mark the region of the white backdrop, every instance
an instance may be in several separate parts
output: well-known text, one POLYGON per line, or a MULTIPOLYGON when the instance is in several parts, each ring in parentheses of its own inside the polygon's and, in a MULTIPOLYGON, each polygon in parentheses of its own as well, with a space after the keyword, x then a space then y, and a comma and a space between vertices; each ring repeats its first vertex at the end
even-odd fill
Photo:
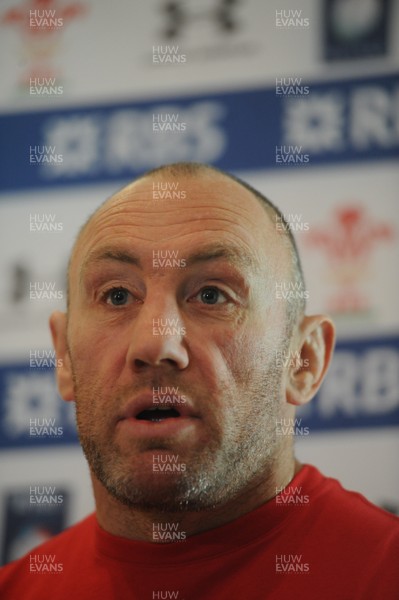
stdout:
POLYGON ((3 561, 27 549, 31 544, 88 513, 93 507, 87 468, 74 434, 73 415, 56 394, 53 372, 29 364, 33 353, 52 349, 47 323, 52 308, 65 306, 64 277, 68 254, 79 227, 94 208, 136 174, 155 165, 177 159, 204 160, 235 172, 268 196, 295 224, 310 298, 309 311, 329 311, 335 318, 339 333, 336 362, 312 409, 303 415, 311 431, 297 440, 298 456, 380 504, 399 511, 398 437, 399 413, 399 289, 397 281, 399 214, 397 209, 399 129, 399 2, 302 0, 292 8, 275 1, 243 0, 217 13, 224 3, 215 0, 178 2, 186 18, 181 26, 167 15, 164 1, 119 0, 111 6, 106 0, 54 1, 46 18, 61 19, 53 30, 32 26, 41 19, 35 1, 2 0, 0 11, 0 128, 0 176, 0 320, 2 331, 0 351, 0 533, 3 561), (44 510, 18 529, 15 497, 28 496, 30 486, 49 485, 65 492, 65 500, 50 517, 44 510), (177 114, 188 127, 182 135, 159 135, 152 130, 151 117, 155 113, 177 114), (31 417, 53 418, 63 435, 32 437, 29 430, 31 417), (47 282, 63 298, 33 302, 28 295, 30 282, 47 282), (33 146, 36 158, 41 152, 64 158, 47 168, 30 162, 33 146), (44 218, 56 225, 54 231, 31 230, 32 220, 44 218), (277 161, 277 152, 295 162, 294 167, 277 161), (337 59, 327 60, 327 52, 335 52, 337 59), (170 56, 170 62, 160 62, 159 57, 170 56))

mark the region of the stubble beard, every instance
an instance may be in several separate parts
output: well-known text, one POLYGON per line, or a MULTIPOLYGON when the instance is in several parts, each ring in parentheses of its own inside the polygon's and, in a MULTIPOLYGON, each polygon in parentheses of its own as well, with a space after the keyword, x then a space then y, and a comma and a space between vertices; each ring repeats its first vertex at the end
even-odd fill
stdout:
POLYGON ((102 440, 90 425, 93 421, 93 399, 101 397, 101 389, 82 385, 74 373, 77 425, 80 442, 92 473, 114 499, 126 506, 137 510, 167 512, 198 511, 208 510, 224 504, 236 497, 260 478, 268 478, 274 468, 275 457, 278 453, 281 440, 276 435, 276 421, 281 415, 281 398, 282 370, 273 364, 262 376, 249 375, 247 383, 241 386, 240 398, 232 397, 229 385, 225 390, 225 404, 237 409, 244 395, 250 398, 253 409, 245 422, 240 421, 240 412, 235 409, 233 417, 234 433, 221 438, 219 433, 206 448, 202 447, 191 456, 184 472, 157 476, 162 477, 161 484, 154 482, 154 473, 143 476, 141 465, 132 465, 132 461, 124 455, 113 439, 102 440))

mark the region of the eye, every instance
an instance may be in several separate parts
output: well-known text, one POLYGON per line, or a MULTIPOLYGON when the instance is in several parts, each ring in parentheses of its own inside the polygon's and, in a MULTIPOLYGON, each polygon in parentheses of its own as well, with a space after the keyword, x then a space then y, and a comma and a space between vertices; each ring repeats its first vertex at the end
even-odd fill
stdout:
POLYGON ((198 298, 205 304, 213 305, 214 304, 223 304, 227 299, 225 295, 218 288, 214 287, 205 287, 195 296, 196 300, 198 298))
POLYGON ((116 287, 108 290, 104 293, 103 297, 106 303, 115 306, 121 306, 125 305, 129 302, 131 295, 129 291, 124 288, 120 287, 116 287))

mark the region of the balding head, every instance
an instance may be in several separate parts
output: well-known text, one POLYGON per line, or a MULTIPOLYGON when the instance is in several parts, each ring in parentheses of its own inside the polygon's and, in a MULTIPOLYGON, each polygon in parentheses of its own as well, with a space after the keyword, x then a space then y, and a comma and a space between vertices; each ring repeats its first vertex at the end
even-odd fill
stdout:
POLYGON ((331 353, 332 329, 323 316, 302 316, 303 300, 277 294, 276 284, 289 289, 301 273, 295 247, 288 233, 276 227, 276 216, 284 222, 280 213, 265 197, 234 177, 202 165, 178 164, 151 171, 117 193, 97 210, 82 229, 74 248, 70 268, 70 298, 68 314, 55 313, 50 320, 55 347, 63 365, 57 375, 62 398, 76 401, 79 436, 93 475, 95 494, 107 505, 111 497, 121 505, 146 510, 209 510, 274 480, 277 464, 280 484, 288 480, 292 466, 292 438, 278 434, 276 424, 294 415, 295 406, 308 401, 319 386, 331 353), (152 471, 154 451, 179 456, 188 469, 182 474, 159 478, 152 471), (155 412, 153 392, 169 385, 186 399, 184 409, 175 404, 172 413, 155 412), (160 195, 157 191, 176 189, 176 184, 182 195, 176 198, 160 195))
MULTIPOLYGON (((145 181, 156 183, 163 182, 176 182, 186 180, 201 180, 208 183, 210 189, 217 183, 224 182, 229 183, 233 194, 235 187, 231 188, 231 183, 235 183, 249 192, 261 205, 267 214, 275 232, 276 242, 282 244, 289 256, 290 262, 290 273, 288 278, 294 290, 305 290, 304 278, 299 255, 294 237, 281 211, 266 197, 247 183, 231 174, 205 164, 180 162, 162 166, 147 172, 118 191, 99 206, 89 217, 79 232, 71 254, 68 269, 68 309, 70 303, 71 275, 72 265, 77 259, 82 242, 88 231, 93 229, 97 218, 112 207, 113 212, 117 212, 119 207, 124 206, 126 202, 134 202, 143 199, 134 192, 139 183, 145 181)), ((291 299, 287 303, 287 331, 291 332, 295 324, 304 313, 306 304, 304 295, 298 294, 296 298, 291 299)), ((151 210, 163 211, 167 205, 167 201, 152 201, 152 194, 148 193, 147 200, 151 210)))

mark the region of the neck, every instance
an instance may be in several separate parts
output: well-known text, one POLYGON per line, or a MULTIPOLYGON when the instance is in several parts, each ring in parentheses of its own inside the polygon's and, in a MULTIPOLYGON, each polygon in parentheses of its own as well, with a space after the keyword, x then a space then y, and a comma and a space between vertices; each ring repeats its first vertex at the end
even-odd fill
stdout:
POLYGON ((248 486, 239 494, 223 505, 201 511, 182 511, 171 513, 166 513, 160 510, 146 511, 139 509, 127 507, 111 496, 92 473, 92 480, 98 521, 101 527, 111 534, 134 540, 153 542, 153 523, 177 523, 179 531, 184 532, 187 537, 226 524, 255 509, 274 497, 277 489, 285 488, 300 469, 302 465, 292 456, 279 464, 272 472, 261 480, 248 486))

